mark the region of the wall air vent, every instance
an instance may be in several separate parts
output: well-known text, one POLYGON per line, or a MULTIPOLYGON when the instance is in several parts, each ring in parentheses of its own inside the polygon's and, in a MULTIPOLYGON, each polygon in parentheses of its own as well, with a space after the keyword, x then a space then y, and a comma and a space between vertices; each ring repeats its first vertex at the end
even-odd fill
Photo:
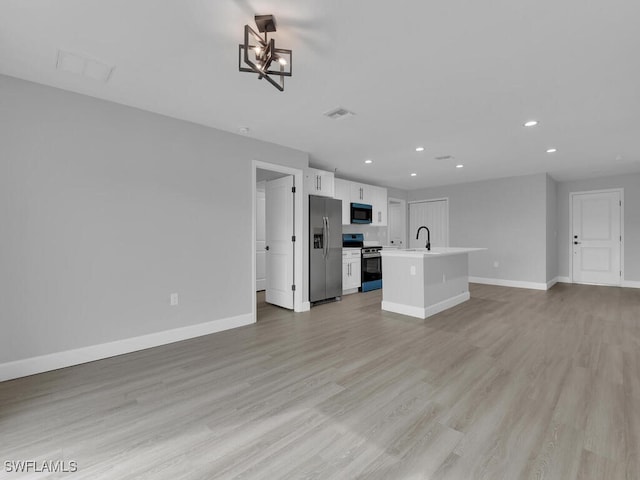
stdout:
POLYGON ((348 110, 342 107, 339 107, 324 113, 324 116, 326 116, 331 119, 336 120, 343 119, 355 115, 355 113, 348 110))

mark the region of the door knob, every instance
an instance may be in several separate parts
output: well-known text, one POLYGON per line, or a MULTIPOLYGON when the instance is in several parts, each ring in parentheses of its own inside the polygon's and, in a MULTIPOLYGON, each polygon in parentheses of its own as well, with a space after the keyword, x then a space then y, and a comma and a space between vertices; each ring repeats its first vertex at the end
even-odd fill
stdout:
POLYGON ((269 250, 269 246, 266 246, 265 249, 267 252, 269 250))
POLYGON ((582 242, 574 241, 575 246, 576 245, 581 243, 582 242))

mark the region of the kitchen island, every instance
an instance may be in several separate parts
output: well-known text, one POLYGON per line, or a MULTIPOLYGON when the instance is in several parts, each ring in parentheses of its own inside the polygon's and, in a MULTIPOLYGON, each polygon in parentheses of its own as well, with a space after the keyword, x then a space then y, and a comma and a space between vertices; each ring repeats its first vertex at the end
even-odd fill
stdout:
POLYGON ((398 313, 424 319, 470 299, 468 284, 468 253, 487 249, 481 248, 463 248, 447 247, 428 250, 424 248, 397 250, 382 250, 382 269, 384 276, 382 298, 382 310, 398 313))

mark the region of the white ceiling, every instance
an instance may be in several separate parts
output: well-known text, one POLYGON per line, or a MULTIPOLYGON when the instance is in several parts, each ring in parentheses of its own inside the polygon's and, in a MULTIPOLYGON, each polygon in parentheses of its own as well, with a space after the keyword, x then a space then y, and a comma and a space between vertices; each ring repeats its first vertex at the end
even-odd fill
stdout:
POLYGON ((640 172, 640 65, 638 61, 640 2, 632 0, 445 1, 417 0, 394 2, 375 0, 136 0, 3 0, 0 4, 0 72, 237 133, 242 125, 250 128, 249 136, 308 151, 313 165, 337 171, 337 175, 405 189, 547 171, 560 180, 640 172), (238 49, 244 25, 253 22, 253 13, 277 16, 276 46, 293 49, 293 77, 286 80, 284 94, 249 73, 238 72, 238 49), (108 84, 55 69, 58 48, 116 66, 108 84), (335 122, 322 114, 339 105, 355 112, 356 116, 335 122), (521 123, 531 118, 540 120, 540 126, 526 130, 521 123), (453 160, 434 160, 441 155, 454 155, 453 160), (548 147, 557 147, 558 154, 545 154, 548 147), (414 152, 417 145, 426 147, 423 153, 414 152))

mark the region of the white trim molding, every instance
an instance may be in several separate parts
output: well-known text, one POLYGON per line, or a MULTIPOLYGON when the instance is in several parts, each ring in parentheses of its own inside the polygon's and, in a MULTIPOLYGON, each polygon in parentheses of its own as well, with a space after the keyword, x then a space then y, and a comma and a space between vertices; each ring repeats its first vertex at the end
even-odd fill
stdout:
POLYGON ((556 277, 558 283, 572 283, 569 277, 567 276, 560 276, 556 277))
POLYGON ((548 290, 552 288, 555 284, 559 282, 558 277, 556 277, 551 280, 548 281, 546 285, 546 290, 548 290))
POLYGON ((474 283, 492 285, 519 288, 531 289, 544 291, 548 289, 547 283, 542 283, 523 281, 519 281, 499 279, 479 277, 472 277, 470 276, 468 280, 470 283, 474 283))
POLYGON ((198 337, 255 323, 253 315, 249 313, 241 315, 149 334, 55 353, 8 362, 0 365, 0 381, 4 381, 94 361, 198 337))
POLYGON ((640 288, 640 281, 630 281, 624 280, 622 283, 622 287, 629 288, 640 288))
POLYGON ((465 292, 424 308, 423 307, 413 306, 386 301, 382 301, 382 310, 388 311, 418 318, 425 319, 462 303, 470 299, 470 292, 465 292))

